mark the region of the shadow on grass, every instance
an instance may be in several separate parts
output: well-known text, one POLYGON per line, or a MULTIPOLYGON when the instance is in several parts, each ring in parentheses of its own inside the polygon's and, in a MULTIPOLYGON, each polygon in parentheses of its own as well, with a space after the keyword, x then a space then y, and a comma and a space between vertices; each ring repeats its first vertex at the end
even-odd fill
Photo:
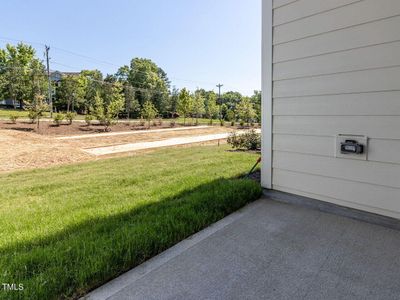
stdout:
POLYGON ((219 179, 208 183, 150 204, 143 205, 127 212, 107 217, 93 218, 83 223, 71 226, 56 234, 39 240, 17 244, 0 250, 0 282, 15 282, 24 284, 24 291, 0 293, 0 298, 5 295, 7 299, 50 299, 75 298, 100 285, 143 262, 236 210, 261 196, 261 188, 256 181, 241 179, 219 179))

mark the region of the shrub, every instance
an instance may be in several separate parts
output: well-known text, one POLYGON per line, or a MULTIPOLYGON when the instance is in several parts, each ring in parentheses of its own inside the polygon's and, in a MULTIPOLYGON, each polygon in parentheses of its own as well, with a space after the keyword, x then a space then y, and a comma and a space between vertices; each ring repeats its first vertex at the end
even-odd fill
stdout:
POLYGON ((54 115, 53 120, 56 125, 59 126, 64 119, 65 118, 64 114, 60 113, 58 113, 54 115))
POLYGON ((17 115, 13 114, 12 113, 9 117, 10 121, 14 124, 16 124, 16 122, 19 117, 17 115))
POLYGON ((145 120, 141 118, 139 122, 139 126, 145 126, 145 120))
POLYGON ((224 126, 225 125, 225 121, 226 120, 222 119, 220 121, 220 126, 224 126))
POLYGON ((173 119, 170 123, 170 127, 175 127, 176 125, 176 121, 174 120, 173 119))
POLYGON ((93 122, 94 117, 92 115, 88 114, 86 115, 85 116, 85 121, 88 126, 91 125, 92 120, 93 122))
POLYGON ((71 125, 73 121, 76 117, 76 113, 72 112, 67 112, 65 115, 65 119, 67 120, 69 125, 71 125))
POLYGON ((256 131, 252 129, 242 134, 238 134, 234 132, 229 136, 227 141, 234 149, 253 150, 257 150, 261 148, 261 134, 257 133, 256 131))
POLYGON ((33 110, 29 110, 28 113, 28 118, 30 119, 31 123, 34 123, 37 118, 37 113, 33 110))
POLYGON ((242 119, 240 122, 240 126, 243 127, 244 127, 245 123, 242 119))
POLYGON ((231 121, 231 126, 235 126, 235 121, 231 121))

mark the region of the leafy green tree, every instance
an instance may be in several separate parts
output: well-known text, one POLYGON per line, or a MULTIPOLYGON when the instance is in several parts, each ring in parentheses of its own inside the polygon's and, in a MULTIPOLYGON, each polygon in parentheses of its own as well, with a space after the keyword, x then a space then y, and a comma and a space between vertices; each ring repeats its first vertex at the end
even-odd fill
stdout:
POLYGON ((103 83, 103 74, 98 70, 81 70, 81 75, 85 77, 87 81, 85 89, 85 96, 84 111, 87 113, 94 104, 95 102, 95 98, 96 94, 101 92, 103 83))
POLYGON ((129 74, 129 68, 128 66, 124 66, 119 68, 119 69, 115 75, 115 77, 117 81, 122 83, 123 85, 124 94, 125 98, 125 110, 127 119, 129 119, 131 115, 139 111, 140 111, 140 106, 139 102, 136 98, 135 95, 135 91, 134 89, 128 80, 129 74))
POLYGON ((212 125, 214 117, 218 114, 219 109, 218 106, 216 102, 217 97, 215 93, 214 94, 213 92, 208 94, 208 97, 206 101, 206 109, 205 107, 207 117, 210 121, 210 125, 212 125))
POLYGON ((253 107, 253 103, 251 101, 249 97, 243 97, 243 98, 238 104, 236 107, 236 112, 240 119, 248 124, 249 124, 250 121, 256 117, 256 113, 253 107))
POLYGON ((258 122, 261 122, 261 91, 255 90, 253 95, 251 97, 251 101, 253 104, 255 111, 258 122))
POLYGON ((229 122, 235 121, 236 115, 235 117, 235 112, 233 110, 229 109, 226 114, 226 117, 227 121, 231 121, 229 122))
POLYGON ((184 120, 184 125, 186 125, 186 117, 187 117, 189 113, 193 111, 193 100, 190 94, 186 88, 183 88, 180 92, 179 94, 177 106, 177 110, 179 114, 183 116, 184 120))
POLYGON ((177 107, 179 96, 179 89, 178 89, 174 86, 171 93, 170 98, 167 109, 168 116, 173 117, 176 115, 177 111, 177 107))
POLYGON ((124 93, 125 101, 125 108, 127 119, 129 119, 131 115, 132 114, 136 112, 140 111, 140 107, 139 103, 135 97, 135 93, 133 88, 132 87, 129 83, 124 83, 123 89, 124 93))
POLYGON ((158 112, 155 106, 150 101, 146 101, 143 105, 142 109, 141 110, 141 117, 147 121, 148 123, 148 128, 150 128, 151 121, 158 115, 158 112))
POLYGON ((119 113, 123 110, 124 106, 124 97, 122 93, 122 85, 119 83, 112 85, 111 94, 109 98, 109 103, 105 102, 100 93, 98 92, 95 97, 95 102, 94 106, 91 110, 91 114, 98 120, 99 120, 101 124, 105 126, 105 131, 108 131, 110 126, 115 124, 117 120, 119 113))
POLYGON ((193 117, 194 115, 196 119, 196 125, 198 125, 198 118, 200 118, 205 112, 205 100, 203 96, 200 92, 195 92, 193 99, 192 112, 191 112, 193 117))
POLYGON ((147 101, 151 101, 159 111, 164 112, 168 106, 169 96, 169 91, 170 83, 166 73, 151 60, 142 58, 133 58, 129 66, 124 66, 119 69, 116 76, 120 78, 122 77, 126 79, 135 90, 135 97, 142 106, 147 101))
POLYGON ((222 98, 224 103, 228 109, 235 110, 237 104, 241 101, 243 97, 241 93, 232 91, 228 91, 222 95, 222 98))
POLYGON ((31 88, 32 88, 31 92, 33 96, 30 100, 25 101, 25 109, 29 110, 29 115, 32 120, 36 120, 37 124, 37 130, 39 133, 40 127, 40 120, 45 114, 49 109, 49 107, 45 100, 45 96, 46 90, 43 83, 42 78, 41 80, 42 75, 40 71, 36 72, 33 72, 32 77, 31 88))
POLYGON ((35 96, 34 92, 35 88, 33 85, 32 75, 34 72, 36 85, 44 86, 47 81, 44 65, 36 56, 35 51, 32 46, 20 43, 15 46, 7 44, 5 49, 0 49, 0 95, 13 101, 14 108, 17 108, 17 101, 22 108, 24 101, 32 101, 35 96))
POLYGON ((88 81, 88 79, 80 74, 81 75, 69 75, 63 76, 57 89, 56 90, 56 97, 55 106, 60 110, 66 108, 67 112, 73 112, 77 109, 83 111, 85 110, 85 99, 88 81))

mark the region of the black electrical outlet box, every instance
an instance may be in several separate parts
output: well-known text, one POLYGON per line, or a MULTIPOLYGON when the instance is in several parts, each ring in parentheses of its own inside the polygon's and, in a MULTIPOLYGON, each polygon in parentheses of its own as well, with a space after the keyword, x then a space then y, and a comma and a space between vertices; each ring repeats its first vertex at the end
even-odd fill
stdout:
POLYGON ((341 153, 344 154, 363 154, 364 152, 364 145, 357 142, 358 141, 352 140, 345 140, 345 142, 341 143, 340 150, 341 153))

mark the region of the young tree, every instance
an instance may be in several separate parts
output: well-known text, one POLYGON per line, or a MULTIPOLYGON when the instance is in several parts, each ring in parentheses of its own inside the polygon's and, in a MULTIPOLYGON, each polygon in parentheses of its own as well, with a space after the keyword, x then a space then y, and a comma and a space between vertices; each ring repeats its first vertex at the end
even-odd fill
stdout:
POLYGON ((117 83, 112 86, 110 98, 108 103, 106 103, 99 93, 96 94, 95 99, 95 103, 93 108, 92 113, 105 127, 104 131, 108 131, 109 127, 114 124, 115 124, 119 113, 123 110, 124 106, 124 98, 122 92, 122 85, 119 83, 117 83))
POLYGON ((193 110, 193 100, 191 96, 186 88, 184 88, 180 91, 179 96, 177 106, 178 113, 183 116, 184 120, 184 125, 186 125, 186 118, 189 113, 193 110))
POLYGON ((239 117, 242 121, 247 123, 248 126, 249 124, 249 122, 253 119, 255 118, 256 114, 252 103, 248 97, 243 97, 243 98, 238 104, 236 107, 236 112, 239 117))
POLYGON ((40 120, 45 114, 49 110, 49 106, 45 101, 46 86, 44 81, 41 80, 42 75, 39 66, 36 67, 32 73, 31 80, 31 91, 32 96, 31 100, 24 102, 26 103, 25 108, 29 111, 30 119, 35 120, 36 118, 37 126, 37 130, 39 133, 40 127, 40 120))
POLYGON ((158 112, 154 105, 149 101, 146 101, 143 105, 142 109, 141 110, 141 117, 147 121, 148 123, 148 128, 150 128, 151 121, 158 115, 158 112))
POLYGON ((173 117, 176 115, 177 111, 177 105, 179 97, 179 90, 174 86, 172 89, 171 95, 170 96, 169 105, 167 109, 168 112, 171 117, 173 117))
POLYGON ((196 120, 196 125, 198 125, 198 118, 202 116, 205 112, 205 100, 201 93, 197 91, 196 91, 194 95, 193 101, 192 112, 192 116, 195 116, 196 120))
POLYGON ((218 113, 218 106, 216 102, 216 98, 217 98, 215 93, 210 93, 208 96, 206 108, 206 114, 210 121, 210 125, 212 125, 214 116, 218 113))

